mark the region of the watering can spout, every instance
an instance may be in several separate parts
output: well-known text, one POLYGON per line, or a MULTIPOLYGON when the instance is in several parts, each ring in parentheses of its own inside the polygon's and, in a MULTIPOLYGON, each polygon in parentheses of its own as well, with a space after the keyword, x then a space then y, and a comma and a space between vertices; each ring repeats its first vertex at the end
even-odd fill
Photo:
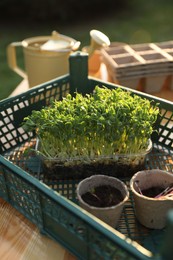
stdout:
POLYGON ((89 46, 85 46, 82 50, 84 52, 88 53, 89 56, 88 63, 90 74, 91 75, 96 75, 98 72, 100 68, 101 62, 101 49, 109 46, 110 45, 110 41, 108 37, 103 33, 97 30, 94 29, 90 31, 90 37, 91 37, 89 46))
POLYGON ((97 30, 94 29, 90 31, 90 38, 91 36, 90 42, 90 46, 88 46, 87 51, 89 55, 92 55, 95 50, 99 50, 105 47, 108 47, 110 45, 110 41, 108 37, 103 33, 97 30))

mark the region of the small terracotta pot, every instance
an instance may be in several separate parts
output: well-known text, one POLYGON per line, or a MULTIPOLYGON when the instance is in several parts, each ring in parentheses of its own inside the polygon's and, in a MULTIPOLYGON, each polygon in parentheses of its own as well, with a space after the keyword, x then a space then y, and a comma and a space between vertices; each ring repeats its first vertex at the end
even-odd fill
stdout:
POLYGON ((127 187, 123 182, 116 178, 104 175, 94 175, 90 177, 83 180, 78 184, 77 189, 77 196, 79 201, 79 205, 84 209, 114 228, 117 226, 119 220, 125 203, 128 199, 129 197, 129 193, 127 187), (123 196, 124 199, 118 204, 114 206, 101 208, 97 207, 91 206, 84 201, 81 197, 83 194, 95 188, 96 187, 101 186, 104 185, 110 185, 116 188, 120 191, 123 196))
POLYGON ((153 198, 142 195, 139 192, 139 187, 141 191, 153 187, 162 187, 164 191, 164 189, 173 184, 173 174, 157 169, 153 169, 151 170, 139 171, 131 178, 130 183, 130 187, 133 195, 135 208, 135 213, 136 217, 141 224, 149 228, 156 229, 161 229, 165 227, 166 223, 167 214, 169 210, 173 208, 173 196, 172 199, 168 197, 163 197, 159 199, 157 198, 153 198))

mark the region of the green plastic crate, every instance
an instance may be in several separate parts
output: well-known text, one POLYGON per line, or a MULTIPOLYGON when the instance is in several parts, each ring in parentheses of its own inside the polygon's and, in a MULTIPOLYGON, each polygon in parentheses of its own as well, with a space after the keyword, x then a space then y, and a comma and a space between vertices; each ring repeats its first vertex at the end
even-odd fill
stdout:
MULTIPOLYGON (((92 92, 96 85, 112 88, 118 87, 116 85, 93 78, 88 76, 88 56, 81 52, 76 52, 70 56, 69 60, 70 66, 70 73, 46 83, 33 88, 22 94, 0 101, 0 196, 20 212, 28 219, 32 222, 37 225, 41 232, 58 242, 72 253, 79 259, 169 259, 172 255, 172 248, 171 243, 173 231, 173 216, 171 211, 168 220, 168 230, 149 230, 138 223, 135 217, 132 197, 130 192, 130 197, 129 201, 125 207, 117 230, 113 229, 83 210, 77 205, 76 192, 77 180, 72 181, 68 180, 64 181, 46 180, 43 176, 40 162, 37 158, 24 152, 29 147, 34 147, 36 142, 34 133, 26 133, 21 126, 24 117, 30 114, 32 110, 39 110, 44 106, 50 104, 51 100, 57 99, 59 100, 68 93, 73 94, 76 90, 84 94, 92 92)), ((152 136, 153 146, 152 152, 147 156, 145 165, 146 169, 157 168, 173 172, 173 103, 144 93, 131 90, 133 92, 156 102, 160 103, 161 115, 157 123, 157 130, 159 131, 152 136)), ((129 185, 129 180, 125 180, 127 185, 129 185)))

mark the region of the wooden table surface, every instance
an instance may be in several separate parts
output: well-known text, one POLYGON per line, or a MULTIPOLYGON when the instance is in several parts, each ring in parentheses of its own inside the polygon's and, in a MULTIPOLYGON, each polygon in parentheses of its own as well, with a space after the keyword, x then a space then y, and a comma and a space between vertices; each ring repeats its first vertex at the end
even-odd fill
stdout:
MULTIPOLYGON (((32 260, 40 259, 43 260, 75 260, 76 258, 72 255, 60 245, 52 240, 42 235, 34 224, 33 224, 22 215, 18 211, 13 208, 7 203, 0 199, 0 259, 3 260, 16 260, 20 259, 27 260, 31 259, 32 260)), ((101 69, 97 72, 91 70, 90 75, 91 75, 106 81, 111 81, 110 77, 106 72, 104 64, 101 64, 101 69)), ((28 89, 28 84, 27 79, 24 79, 15 90, 10 94, 13 96, 25 91, 28 89)), ((173 101, 173 91, 169 89, 165 89, 159 93, 155 93, 156 96, 167 99, 173 101)))
POLYGON ((0 200, 0 259, 3 260, 39 260, 37 259, 44 260, 75 260, 76 258, 72 256, 72 255, 56 242, 41 234, 35 225, 28 220, 21 214, 10 205, 1 199, 0 200))

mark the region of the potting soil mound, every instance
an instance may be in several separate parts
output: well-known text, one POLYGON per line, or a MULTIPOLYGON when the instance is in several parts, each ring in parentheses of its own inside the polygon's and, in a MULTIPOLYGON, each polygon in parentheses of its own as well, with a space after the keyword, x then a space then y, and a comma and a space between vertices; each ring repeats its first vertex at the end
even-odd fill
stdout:
POLYGON ((108 185, 104 185, 96 187, 91 191, 86 193, 81 196, 84 201, 88 204, 92 206, 104 208, 105 207, 109 207, 114 206, 118 204, 123 200, 123 196, 120 191, 116 188, 112 186, 108 185))

